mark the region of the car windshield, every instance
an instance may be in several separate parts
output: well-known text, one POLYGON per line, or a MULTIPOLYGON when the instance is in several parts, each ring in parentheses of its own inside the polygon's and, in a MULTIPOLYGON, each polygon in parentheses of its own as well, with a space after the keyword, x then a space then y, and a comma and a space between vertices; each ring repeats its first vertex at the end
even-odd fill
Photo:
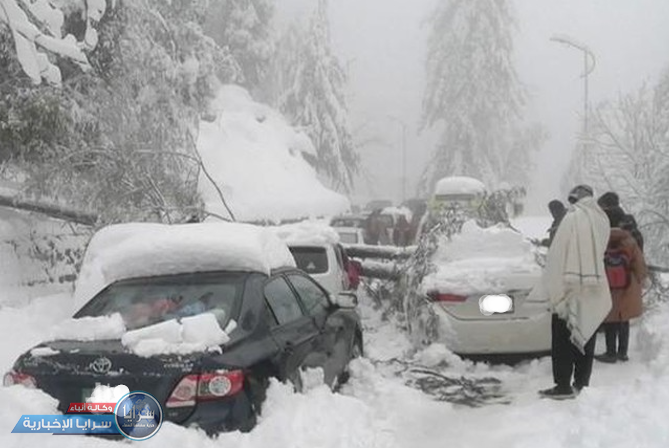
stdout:
POLYGON ((240 302, 245 280, 248 274, 230 273, 217 273, 215 274, 195 274, 147 278, 122 281, 112 284, 92 299, 76 314, 74 318, 103 316, 120 313, 127 329, 132 330, 172 319, 191 316, 207 312, 214 313, 221 328, 225 328, 237 309, 240 302))
POLYGON ((339 233, 338 231, 340 238, 340 242, 346 244, 355 244, 359 243, 358 236, 359 235, 355 232, 344 232, 340 231, 339 233))
POLYGON ((296 261, 297 267, 310 274, 322 274, 328 272, 329 269, 328 260, 325 248, 321 247, 291 247, 290 249, 296 261))

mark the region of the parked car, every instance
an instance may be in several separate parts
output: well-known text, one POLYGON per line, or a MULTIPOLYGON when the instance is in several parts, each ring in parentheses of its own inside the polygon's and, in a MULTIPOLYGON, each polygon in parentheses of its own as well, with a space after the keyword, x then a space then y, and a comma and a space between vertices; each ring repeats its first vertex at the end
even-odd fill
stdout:
POLYGON ((359 228, 351 227, 336 227, 335 230, 339 235, 341 243, 349 245, 361 244, 365 244, 365 237, 363 229, 359 228))
POLYGON ((332 294, 336 294, 343 291, 349 291, 357 289, 357 284, 352 284, 352 274, 351 270, 359 270, 353 261, 349 260, 344 249, 341 244, 325 242, 320 243, 314 242, 289 242, 288 246, 295 259, 297 266, 321 284, 332 294))
POLYGON ((130 389, 148 392, 161 403, 167 421, 186 426, 196 426, 211 434, 222 431, 252 429, 261 410, 270 378, 293 382, 298 391, 301 387, 301 372, 308 368, 323 368, 325 383, 334 387, 346 380, 349 360, 362 354, 363 335, 356 309, 357 297, 349 293, 331 294, 310 276, 296 267, 286 245, 270 233, 239 224, 189 224, 168 226, 152 225, 119 226, 118 230, 103 229, 105 241, 93 239, 89 246, 100 252, 96 255, 86 254, 83 281, 112 280, 77 311, 72 322, 120 314, 128 333, 140 329, 157 329, 168 322, 181 322, 188 316, 213 313, 221 329, 227 329, 229 340, 212 350, 174 353, 167 352, 140 356, 126 345, 124 337, 89 340, 76 336, 45 342, 20 356, 4 379, 4 385, 21 384, 42 389, 59 401, 58 410, 65 413, 70 403, 86 401, 96 384, 125 385, 130 389), (102 249, 115 249, 106 256, 100 254, 102 249))
POLYGON ((478 227, 474 221, 468 221, 463 228, 462 233, 438 239, 438 248, 430 261, 434 269, 422 281, 422 289, 427 293, 429 310, 436 319, 437 338, 444 343, 455 353, 461 355, 503 355, 522 354, 543 355, 550 351, 551 341, 549 304, 545 295, 533 293, 539 290, 541 278, 541 267, 537 261, 536 247, 515 230, 500 225, 485 229, 478 227))
POLYGON ((367 215, 363 214, 352 214, 350 215, 343 215, 332 218, 330 222, 330 226, 334 228, 357 228, 364 229, 366 225, 367 215))

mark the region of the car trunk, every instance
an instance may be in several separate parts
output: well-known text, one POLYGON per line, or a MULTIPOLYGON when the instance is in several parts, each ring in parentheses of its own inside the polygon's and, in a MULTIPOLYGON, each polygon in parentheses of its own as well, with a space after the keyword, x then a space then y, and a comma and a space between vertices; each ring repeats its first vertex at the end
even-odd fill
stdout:
POLYGON ((101 341, 89 342, 59 341, 46 344, 31 352, 38 354, 43 347, 54 350, 53 354, 38 356, 30 355, 22 359, 19 366, 20 370, 34 376, 38 387, 59 401, 59 411, 65 412, 72 402, 85 402, 97 384, 113 386, 124 385, 131 391, 141 390, 148 393, 164 404, 178 381, 185 375, 198 369, 198 356, 160 356, 143 358, 125 351, 119 341, 101 341))
POLYGON ((440 306, 448 313, 454 317, 461 320, 503 320, 528 318, 537 314, 536 309, 525 306, 529 290, 516 290, 499 293, 501 295, 505 295, 512 299, 513 306, 512 311, 505 313, 496 313, 489 315, 483 314, 480 307, 480 300, 487 294, 475 294, 466 296, 466 300, 462 301, 447 301, 439 302, 440 306))

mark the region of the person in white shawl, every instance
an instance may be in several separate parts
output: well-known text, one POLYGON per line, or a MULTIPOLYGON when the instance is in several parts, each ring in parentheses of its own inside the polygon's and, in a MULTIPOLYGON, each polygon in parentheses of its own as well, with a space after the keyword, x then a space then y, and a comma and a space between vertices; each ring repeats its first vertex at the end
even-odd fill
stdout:
POLYGON ((554 398, 571 398, 576 392, 589 385, 594 356, 596 331, 611 310, 612 302, 604 265, 604 256, 610 233, 610 225, 607 216, 594 199, 592 187, 581 185, 574 188, 569 196, 570 208, 558 228, 549 250, 543 280, 544 293, 549 297, 553 314, 552 331, 552 356, 555 387, 539 392, 544 396, 554 398), (571 384, 572 373, 574 378, 573 388, 571 384))

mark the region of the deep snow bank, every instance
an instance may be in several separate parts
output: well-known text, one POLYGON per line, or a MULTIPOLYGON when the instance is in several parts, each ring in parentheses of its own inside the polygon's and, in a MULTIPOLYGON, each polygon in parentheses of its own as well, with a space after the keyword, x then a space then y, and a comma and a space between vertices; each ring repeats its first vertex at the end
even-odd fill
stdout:
MULTIPOLYGON (((315 151, 308 137, 289 125, 280 113, 265 105, 254 102, 246 91, 240 87, 228 85, 221 88, 211 107, 217 117, 214 122, 201 121, 197 146, 204 164, 220 188, 237 219, 243 221, 297 219, 307 217, 335 215, 346 211, 351 207, 347 198, 326 188, 318 179, 315 170, 304 160, 303 153, 315 155, 315 151)), ((208 211, 224 217, 228 215, 215 188, 205 175, 201 174, 199 187, 208 211)))

